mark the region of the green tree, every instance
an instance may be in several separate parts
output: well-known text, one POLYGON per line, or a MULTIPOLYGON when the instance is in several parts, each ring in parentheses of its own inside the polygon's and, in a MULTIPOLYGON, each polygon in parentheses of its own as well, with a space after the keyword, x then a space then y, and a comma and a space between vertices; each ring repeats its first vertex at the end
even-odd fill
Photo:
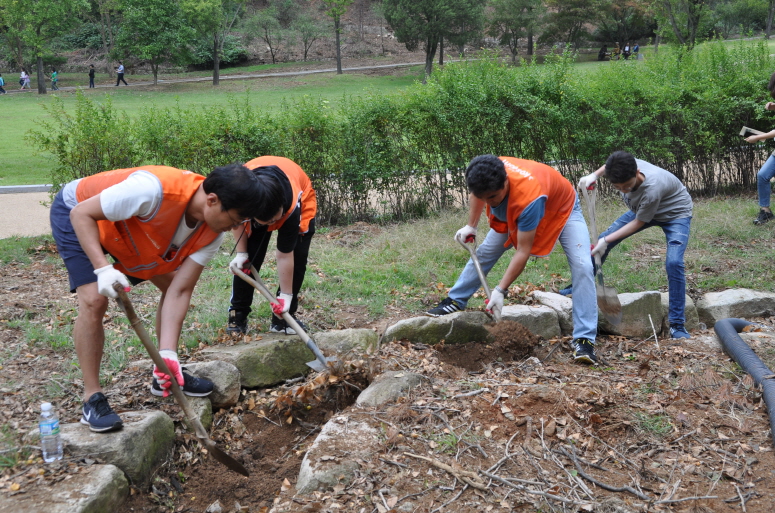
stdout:
MULTIPOLYGON (((108 56, 112 53, 115 40, 116 21, 120 17, 119 0, 91 0, 91 9, 89 17, 96 22, 99 28, 103 50, 108 56)), ((109 60, 106 60, 106 72, 112 76, 113 69, 110 64, 109 60)))
POLYGON ((585 27, 597 23, 602 16, 602 10, 605 5, 605 0, 545 0, 549 12, 546 17, 547 24, 542 35, 539 40, 543 42, 554 42, 561 41, 570 43, 577 49, 583 39, 589 36, 585 27))
POLYGON ((194 37, 194 30, 186 23, 181 11, 179 2, 174 0, 122 0, 123 18, 116 36, 114 52, 117 56, 132 56, 151 64, 155 86, 158 82, 158 73, 160 65, 165 62, 185 63, 189 59, 188 42, 194 37))
POLYGON ((211 38, 212 46, 213 74, 213 86, 219 86, 219 74, 220 62, 223 52, 226 37, 240 17, 245 11, 247 0, 181 0, 181 9, 191 24, 201 35, 211 38))
MULTIPOLYGON (((54 38, 65 33, 80 16, 87 11, 89 6, 87 0, 27 0, 23 1, 13 0, 0 0, 0 10, 5 24, 13 28, 13 36, 18 38, 18 43, 31 50, 36 60, 38 94, 47 94, 43 64, 43 59, 48 51, 50 41, 54 38)), ((21 50, 18 55, 23 58, 21 50)))
POLYGON ((654 0, 652 6, 660 27, 664 28, 668 27, 678 43, 693 49, 697 39, 704 31, 701 27, 709 25, 713 14, 710 8, 710 0, 654 0))
POLYGON ((491 5, 492 9, 489 14, 487 22, 487 32, 490 36, 498 38, 500 43, 509 48, 512 58, 512 63, 515 63, 518 52, 518 39, 525 38, 534 31, 543 13, 543 6, 541 0, 492 0, 491 5))
POLYGON ((595 32, 595 39, 602 42, 611 42, 615 41, 624 43, 628 41, 633 41, 652 36, 655 27, 653 18, 648 10, 648 5, 639 0, 612 1, 601 11, 603 15, 595 32))
POLYGON ((718 21, 716 24, 720 30, 724 38, 728 38, 735 30, 740 29, 744 33, 760 30, 766 27, 766 22, 769 9, 769 2, 766 0, 734 0, 727 2, 722 2, 715 6, 714 13, 718 21))
POLYGON ((314 17, 307 13, 303 13, 293 22, 292 27, 297 33, 302 44, 303 61, 307 61, 308 53, 314 43, 324 35, 325 29, 314 17))
POLYGON ((352 4, 354 0, 323 0, 327 15, 333 19, 335 32, 336 59, 337 65, 337 74, 342 74, 340 36, 341 30, 340 25, 341 17, 347 12, 347 8, 352 4))
POLYGON ((426 55, 425 64, 425 78, 431 75, 434 58, 440 42, 444 39, 452 41, 466 40, 479 31, 483 17, 484 4, 475 0, 383 0, 383 13, 388 23, 395 33, 397 40, 405 44, 408 50, 414 51, 422 44, 426 55))
POLYGON ((247 41, 251 41, 257 37, 263 40, 269 49, 273 64, 276 63, 277 55, 279 51, 279 46, 286 36, 278 19, 278 12, 276 7, 271 6, 266 8, 258 10, 250 17, 245 21, 245 37, 247 41))

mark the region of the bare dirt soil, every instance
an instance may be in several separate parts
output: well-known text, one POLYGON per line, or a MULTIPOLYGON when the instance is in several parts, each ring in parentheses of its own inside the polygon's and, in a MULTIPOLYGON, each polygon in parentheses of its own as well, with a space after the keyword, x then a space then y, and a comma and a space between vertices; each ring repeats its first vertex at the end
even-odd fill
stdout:
MULTIPOLYGON (((594 368, 573 364, 566 340, 539 340, 516 323, 495 327, 493 344, 439 345, 431 347, 400 341, 387 342, 376 355, 353 356, 334 373, 312 374, 306 380, 258 390, 244 390, 237 407, 217 412, 211 435, 223 449, 240 460, 251 472, 250 479, 236 475, 206 455, 192 435, 184 430, 180 411, 170 400, 157 400, 148 393, 148 371, 133 364, 147 356, 136 353, 125 369, 108 376, 106 391, 115 410, 162 409, 175 420, 178 433, 175 455, 155 476, 149 489, 133 488, 131 497, 116 512, 204 512, 217 501, 225 512, 346 512, 619 511, 732 512, 768 513, 775 502, 775 457, 762 394, 731 360, 708 342, 714 337, 706 330, 693 333, 694 339, 678 344, 670 340, 636 340, 600 336, 597 349, 604 362, 594 368), (384 429, 379 452, 363 462, 353 482, 304 497, 292 497, 300 462, 323 423, 338 411, 346 409, 379 371, 406 370, 422 374, 429 379, 406 397, 380 411, 355 412, 378 419, 384 429)), ((60 464, 44 465, 35 447, 24 448, 29 457, 15 463, 6 455, 15 451, 9 441, 35 427, 39 399, 58 392, 57 408, 64 422, 77 422, 82 386, 72 350, 54 350, 35 342, 35 333, 21 333, 13 321, 26 317, 40 331, 57 331, 72 323, 75 298, 66 292, 66 274, 48 244, 33 249, 33 264, 0 267, 0 342, 3 348, 0 379, 0 421, 12 430, 1 439, 0 493, 13 496, 51 485, 101 460, 65 458, 60 464)), ((137 287, 137 309, 149 319, 156 302, 150 288, 137 287)), ((111 307, 104 324, 114 334, 130 331, 116 322, 121 313, 111 307)), ((350 327, 375 327, 357 315, 349 316, 350 327)), ((394 319, 412 316, 418 312, 395 312, 394 319)))

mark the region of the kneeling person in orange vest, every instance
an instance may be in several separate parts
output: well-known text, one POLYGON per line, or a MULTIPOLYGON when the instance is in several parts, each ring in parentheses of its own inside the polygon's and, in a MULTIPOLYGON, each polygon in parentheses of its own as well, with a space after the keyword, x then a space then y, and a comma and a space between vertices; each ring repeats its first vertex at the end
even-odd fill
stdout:
MULTIPOLYGON (((475 239, 480 216, 485 206, 491 229, 476 251, 483 272, 487 274, 507 249, 514 247, 516 251, 505 273, 491 294, 487 309, 491 311, 502 308, 509 286, 520 276, 530 256, 547 258, 558 240, 564 249, 574 282, 580 283, 572 305, 574 359, 578 362, 594 364, 597 360, 594 351, 598 314, 592 263, 589 258, 590 237, 574 187, 553 167, 534 161, 489 155, 481 155, 472 160, 465 172, 470 202, 468 223, 456 233, 455 240, 471 242, 475 239)), ((463 271, 445 299, 438 305, 425 313, 431 316, 445 315, 465 309, 469 299, 481 287, 474 262, 470 258, 463 271)))
MULTIPOLYGON (((289 159, 275 156, 262 156, 248 162, 244 165, 257 173, 275 176, 282 184, 282 213, 266 223, 253 222, 236 228, 233 233, 237 241, 236 254, 229 267, 248 270, 252 264, 259 270, 265 258, 272 232, 277 231, 277 246, 276 255, 279 284, 277 294, 279 309, 274 311, 270 323, 270 331, 292 335, 296 333, 281 316, 285 311, 295 318, 298 305, 298 296, 305 276, 310 245, 315 231, 315 218, 317 210, 316 195, 309 178, 298 164, 289 159)), ((232 292, 227 331, 234 335, 245 334, 248 328, 248 316, 251 311, 254 288, 236 275, 233 280, 232 292)), ((304 324, 297 320, 300 326, 306 331, 304 324)))
POLYGON ((99 372, 105 338, 102 322, 110 298, 116 298, 114 283, 130 286, 148 279, 162 291, 156 315, 156 330, 161 354, 174 376, 170 377, 154 368, 151 393, 167 397, 171 379, 175 379, 187 395, 206 396, 213 391, 213 382, 193 377, 182 370, 177 355, 177 347, 183 322, 194 288, 203 269, 216 253, 226 232, 252 218, 271 220, 280 209, 280 183, 271 176, 260 177, 239 163, 215 169, 208 177, 165 166, 149 166, 104 172, 68 183, 55 197, 50 216, 53 235, 68 272, 71 291, 78 295, 78 314, 73 331, 74 343, 84 380, 84 401, 81 422, 97 433, 121 428, 123 422, 110 406, 100 386, 99 372), (107 253, 116 261, 109 264, 107 253))

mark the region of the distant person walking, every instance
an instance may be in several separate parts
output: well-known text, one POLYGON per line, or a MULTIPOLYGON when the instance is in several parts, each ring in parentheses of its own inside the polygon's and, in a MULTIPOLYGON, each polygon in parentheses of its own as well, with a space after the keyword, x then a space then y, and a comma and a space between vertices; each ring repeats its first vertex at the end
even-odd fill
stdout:
POLYGON ((118 62, 119 66, 115 68, 117 72, 117 81, 116 86, 119 86, 122 80, 124 84, 128 86, 127 82, 124 79, 124 67, 121 61, 118 62))
POLYGON ((0 94, 7 94, 3 86, 5 85, 4 79, 2 78, 2 74, 0 74, 0 94))
POLYGON ((52 69, 51 79, 52 85, 52 90, 59 90, 58 85, 58 73, 56 69, 52 69))
POLYGON ((21 84, 20 90, 26 89, 24 88, 30 89, 30 79, 29 75, 23 67, 22 70, 20 74, 20 86, 21 84))
POLYGON ((95 87, 94 83, 95 75, 95 69, 93 64, 90 66, 88 74, 89 78, 89 88, 93 88, 95 87))

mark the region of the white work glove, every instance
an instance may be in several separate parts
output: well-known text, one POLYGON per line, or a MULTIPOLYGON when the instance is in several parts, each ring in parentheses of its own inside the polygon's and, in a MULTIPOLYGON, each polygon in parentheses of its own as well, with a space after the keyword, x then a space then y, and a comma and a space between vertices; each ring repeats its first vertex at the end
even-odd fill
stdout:
POLYGON ((577 187, 580 189, 589 189, 594 188, 593 186, 597 180, 597 176, 594 172, 590 174, 585 176, 580 179, 577 187))
POLYGON ((127 293, 130 289, 130 285, 125 275, 116 269, 112 265, 108 265, 95 270, 93 271, 97 277, 98 293, 109 298, 116 298, 118 295, 112 286, 117 282, 122 285, 127 293))
POLYGON ((281 292, 277 297, 277 303, 272 303, 272 309, 274 313, 278 316, 282 316, 282 314, 288 312, 293 298, 293 294, 285 294, 281 292))
POLYGON ((504 305, 505 294, 503 290, 499 287, 495 287, 491 292, 490 299, 485 301, 486 303, 486 310, 492 314, 501 312, 504 305))
POLYGON ((238 252, 228 266, 234 275, 234 269, 239 269, 249 275, 249 268, 246 268, 245 265, 249 259, 248 253, 244 253, 238 252))
POLYGON ((591 251, 591 254, 594 258, 597 254, 602 258, 608 248, 608 244, 605 237, 601 237, 591 251))
MULTIPOLYGON (((163 359, 168 368, 175 378, 179 386, 183 387, 185 382, 179 362, 177 352, 170 350, 160 350, 159 353, 163 359)), ((154 366, 153 374, 159 385, 163 390, 163 397, 167 397, 170 393, 171 383, 170 381, 171 377, 163 372, 156 366, 154 366)))
POLYGON ((456 241, 460 241, 466 243, 474 242, 477 232, 477 228, 467 225, 462 228, 456 232, 455 237, 454 237, 456 241))

